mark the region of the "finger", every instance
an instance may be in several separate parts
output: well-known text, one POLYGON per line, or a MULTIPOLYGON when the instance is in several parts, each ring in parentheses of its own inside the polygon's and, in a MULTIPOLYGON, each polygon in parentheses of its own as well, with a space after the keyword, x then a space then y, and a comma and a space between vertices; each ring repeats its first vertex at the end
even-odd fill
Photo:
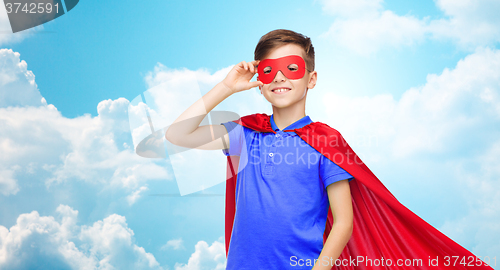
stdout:
POLYGON ((261 61, 260 60, 256 60, 254 66, 255 64, 256 72, 258 72, 258 66, 261 61))
POLYGON ((245 61, 243 61, 241 62, 236 66, 240 69, 245 69, 245 61))
POLYGON ((252 88, 257 87, 263 85, 263 83, 259 81, 252 81, 254 82, 249 82, 249 86, 251 86, 248 88, 252 88))
POLYGON ((260 60, 255 60, 250 62, 254 68, 254 73, 258 72, 258 65, 260 62, 260 60))
POLYGON ((248 70, 247 63, 244 61, 242 61, 243 68, 246 70, 248 70))

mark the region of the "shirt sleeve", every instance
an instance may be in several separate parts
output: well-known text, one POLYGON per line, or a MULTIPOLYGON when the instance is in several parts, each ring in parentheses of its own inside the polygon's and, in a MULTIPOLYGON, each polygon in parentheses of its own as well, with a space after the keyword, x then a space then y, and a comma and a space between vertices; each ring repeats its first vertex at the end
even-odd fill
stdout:
POLYGON ((244 130, 242 126, 234 122, 230 121, 231 122, 222 123, 225 127, 229 135, 229 149, 222 149, 223 153, 227 156, 240 156, 244 138, 244 130))
POLYGON ((353 180, 354 178, 349 173, 333 162, 327 158, 325 156, 321 155, 320 166, 320 176, 324 184, 325 189, 328 185, 329 185, 336 182, 341 180, 348 179, 349 182, 353 180))

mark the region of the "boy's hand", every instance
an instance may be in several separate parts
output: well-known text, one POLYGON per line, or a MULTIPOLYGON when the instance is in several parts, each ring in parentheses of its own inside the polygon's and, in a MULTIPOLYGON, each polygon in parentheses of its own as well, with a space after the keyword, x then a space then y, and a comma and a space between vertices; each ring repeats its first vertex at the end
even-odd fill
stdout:
POLYGON ((257 60, 246 63, 248 62, 243 61, 234 66, 222 82, 229 90, 230 88, 231 93, 234 93, 250 89, 259 86, 263 85, 263 83, 259 81, 250 82, 250 81, 257 71, 256 65, 261 61, 257 60))

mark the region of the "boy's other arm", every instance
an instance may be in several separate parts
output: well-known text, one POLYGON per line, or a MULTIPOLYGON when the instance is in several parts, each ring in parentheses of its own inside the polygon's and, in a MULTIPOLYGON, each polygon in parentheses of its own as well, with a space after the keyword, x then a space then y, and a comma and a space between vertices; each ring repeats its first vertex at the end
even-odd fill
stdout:
POLYGON ((215 107, 226 98, 237 92, 247 90, 263 84, 259 81, 249 82, 257 71, 256 65, 259 61, 248 62, 243 61, 233 67, 224 80, 218 84, 201 98, 192 105, 177 118, 168 129, 165 134, 166 139, 170 142, 176 145, 188 148, 194 148, 206 150, 229 149, 229 137, 228 132, 223 125, 211 125, 199 126, 204 117, 215 107))
POLYGON ((350 187, 347 179, 341 180, 327 186, 327 192, 334 221, 332 228, 321 253, 318 259, 319 259, 318 263, 313 267, 313 270, 329 270, 333 267, 330 262, 334 262, 340 255, 345 247, 351 236, 353 228, 353 214, 350 187), (330 260, 331 257, 334 260, 330 260))

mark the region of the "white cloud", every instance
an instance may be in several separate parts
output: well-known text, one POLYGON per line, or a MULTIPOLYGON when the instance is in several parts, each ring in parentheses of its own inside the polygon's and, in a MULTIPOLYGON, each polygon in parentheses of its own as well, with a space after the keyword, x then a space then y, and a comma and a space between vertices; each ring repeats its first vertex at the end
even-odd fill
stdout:
MULTIPOLYGON (((340 114, 344 118, 335 120, 342 129, 353 136, 364 134, 376 135, 380 138, 388 138, 392 146, 392 155, 399 157, 404 157, 416 154, 423 151, 429 153, 441 153, 453 150, 454 146, 466 144, 473 138, 480 138, 484 132, 484 128, 498 126, 500 119, 500 60, 500 51, 487 48, 479 48, 475 53, 458 62, 454 70, 445 69, 441 75, 432 74, 428 75, 427 82, 424 86, 407 90, 402 96, 400 100, 396 100, 390 95, 379 95, 372 97, 350 97, 338 96, 333 93, 327 93, 324 99, 328 114, 333 115, 340 114), (356 107, 356 113, 345 114, 346 111, 351 111, 356 107), (466 134, 467 136, 456 136, 456 134, 466 134), (361 120, 364 124, 359 126, 361 120)), ((490 137, 486 136, 480 142, 492 142, 490 137)), ((498 132, 498 130, 486 129, 492 132, 498 132)))
POLYGON ((127 112, 129 101, 123 98, 115 100, 104 100, 97 105, 98 116, 94 117, 87 115, 74 118, 65 118, 54 106, 46 104, 36 86, 33 73, 27 69, 27 63, 21 60, 19 53, 8 50, 0 50, 0 63, 6 63, 0 66, 0 96, 7 98, 0 100, 0 153, 0 182, 2 195, 14 194, 23 189, 23 184, 17 181, 22 177, 31 179, 35 174, 44 176, 37 179, 45 182, 48 188, 73 180, 81 180, 93 185, 98 185, 105 189, 119 189, 130 193, 128 203, 135 203, 143 189, 136 193, 149 180, 166 180, 171 179, 164 165, 165 161, 155 161, 142 158, 136 155, 133 149, 124 146, 131 141, 127 112))
POLYGON ((436 38, 449 38, 458 42, 459 45, 468 49, 473 49, 479 45, 488 45, 500 42, 500 18, 498 15, 500 11, 500 2, 496 0, 485 0, 481 1, 463 0, 436 0, 437 7, 441 9, 448 18, 435 20, 430 23, 430 30, 436 38))
POLYGON ((21 214, 18 218, 16 224, 9 229, 0 225, 0 269, 30 269, 42 266, 49 269, 162 269, 152 254, 146 252, 143 248, 136 245, 133 237, 134 233, 127 225, 125 217, 114 214, 102 220, 97 221, 91 226, 77 226, 76 221, 79 212, 66 205, 61 205, 56 209, 60 217, 59 221, 51 216, 42 216, 36 211, 26 214, 21 214))
POLYGON ((128 205, 133 205, 142 195, 145 191, 149 190, 146 186, 142 186, 131 194, 132 195, 127 196, 127 202, 130 204, 128 205))
POLYGON ((185 249, 185 248, 183 245, 183 239, 181 238, 177 239, 174 239, 167 241, 168 242, 159 249, 163 250, 174 249, 174 250, 185 249))
POLYGON ((327 13, 338 17, 329 29, 322 37, 328 38, 337 43, 362 55, 368 55, 386 47, 392 47, 411 46, 430 38, 455 41, 461 49, 472 50, 479 46, 486 46, 500 42, 500 21, 498 14, 500 10, 500 2, 495 0, 479 1, 462 0, 458 1, 446 0, 440 0, 436 2, 437 7, 442 10, 446 17, 432 20, 428 17, 420 19, 408 14, 400 16, 389 10, 383 9, 381 0, 370 1, 366 0, 347 1, 333 0, 322 0, 323 10, 327 13))
MULTIPOLYGON (((51 176, 45 180, 49 187, 72 179, 80 179, 92 184, 97 184, 106 187, 116 187, 131 191, 141 187, 147 180, 158 179, 166 180, 170 177, 165 167, 161 166, 150 160, 142 158, 136 155, 133 150, 127 148, 121 149, 124 142, 129 140, 129 131, 121 129, 125 120, 119 120, 108 119, 104 116, 91 117, 87 115, 71 119, 63 117, 59 112, 47 106, 43 107, 20 107, 0 108, 0 122, 4 123, 3 128, 0 132, 0 148, 3 153, 0 157, 2 164, 0 168, 7 169, 11 166, 18 165, 24 170, 49 172, 51 176)), ((119 99, 109 104, 122 103, 128 105, 127 100, 119 99)), ((6 180, 12 190, 17 190, 10 180, 6 180)), ((12 174, 6 174, 7 179, 12 179, 12 174)))
MULTIPOLYGON (((20 55, 18 52, 14 52, 10 49, 0 49, 0 108, 11 106, 43 106, 42 97, 35 82, 35 76, 31 71, 27 69, 27 64, 24 60, 20 60, 20 55)), ((1 33, 0 37, 4 35, 1 33)))
POLYGON ((94 254, 99 260, 99 267, 106 268, 113 266, 119 269, 162 269, 152 254, 145 252, 144 248, 138 246, 133 243, 133 231, 127 226, 125 217, 115 214, 113 214, 101 221, 97 221, 91 226, 82 226, 79 237, 82 241, 90 244, 90 254, 94 254))
POLYGON ((399 16, 390 11, 384 11, 375 16, 370 16, 356 17, 356 19, 338 19, 333 23, 328 31, 324 36, 332 39, 333 41, 362 55, 368 55, 375 52, 384 47, 393 47, 398 48, 404 46, 410 46, 423 41, 426 33, 426 22, 412 16, 399 16))
POLYGON ((0 193, 6 196, 11 195, 15 195, 19 190, 19 188, 16 181, 14 177, 14 172, 13 170, 3 169, 5 170, 0 170, 0 193))
POLYGON ((190 257, 187 264, 176 263, 175 268, 177 270, 221 270, 226 268, 226 261, 224 244, 218 241, 214 241, 210 246, 204 241, 199 241, 195 246, 195 251, 190 257))

